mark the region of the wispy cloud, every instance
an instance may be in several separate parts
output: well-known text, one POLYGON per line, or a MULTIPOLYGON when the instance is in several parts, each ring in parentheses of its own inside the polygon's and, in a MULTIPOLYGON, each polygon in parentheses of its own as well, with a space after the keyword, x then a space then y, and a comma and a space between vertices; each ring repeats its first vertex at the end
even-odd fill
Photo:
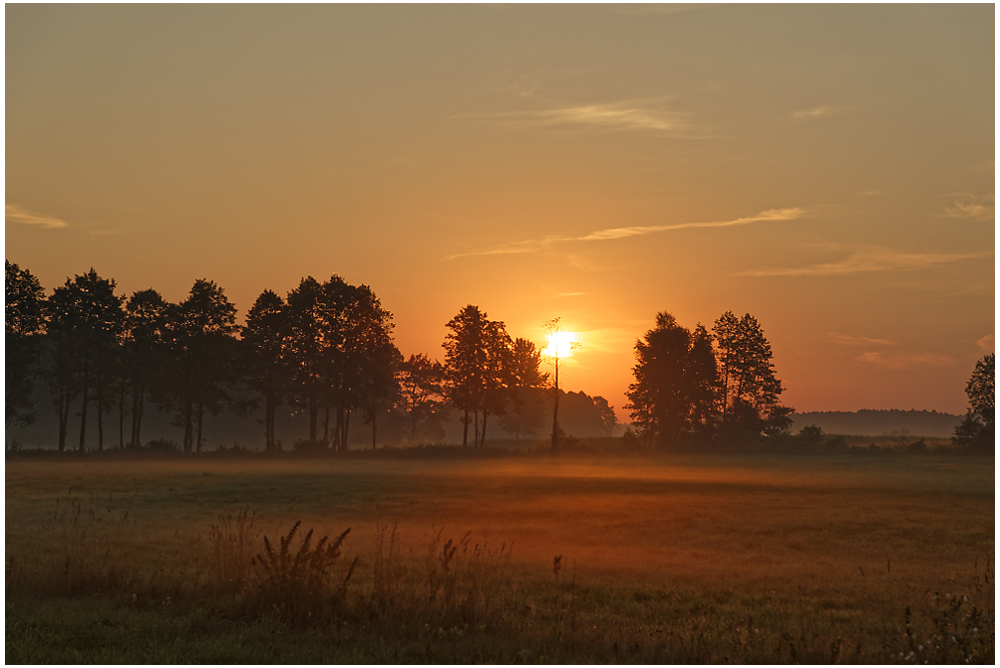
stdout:
POLYGON ((450 260, 462 257, 475 256, 513 254, 530 253, 537 252, 552 243, 571 240, 566 238, 549 237, 545 239, 521 241, 504 244, 485 250, 454 254, 446 257, 445 260, 450 260))
POLYGON ((909 370, 919 367, 944 367, 956 365, 956 360, 950 357, 937 355, 925 352, 865 352, 856 359, 861 362, 894 370, 909 370))
POLYGON ((511 124, 541 126, 568 125, 612 132, 635 131, 690 138, 698 136, 693 125, 690 113, 674 111, 664 108, 665 100, 628 100, 612 103, 563 107, 538 110, 471 114, 465 114, 457 117, 511 124))
POLYGON ((827 335, 835 342, 846 345, 870 345, 874 344, 881 345, 893 345, 892 341, 867 337, 856 335, 832 333, 832 332, 827 335))
POLYGON ((995 348, 995 338, 994 334, 988 334, 975 342, 983 350, 990 353, 994 352, 995 348))
POLYGON ((39 213, 33 212, 16 205, 5 204, 5 222, 23 225, 27 225, 51 229, 65 228, 69 225, 64 221, 54 217, 39 213))
POLYGON ((785 209, 773 209, 765 211, 753 216, 724 221, 681 223, 677 224, 654 226, 643 226, 611 228, 596 231, 577 239, 581 241, 607 240, 648 234, 672 230, 692 228, 711 228, 736 226, 765 221, 786 221, 800 218, 807 212, 803 208, 787 208, 785 209))
POLYGON ((767 268, 736 273, 732 277, 803 276, 835 276, 869 272, 915 270, 970 259, 988 257, 993 253, 959 254, 908 253, 886 248, 867 248, 854 251, 847 257, 837 261, 800 267, 776 268, 767 268))
POLYGON ((455 254, 443 259, 448 260, 469 256, 530 253, 540 251, 556 243, 605 241, 675 230, 691 228, 713 228, 737 226, 766 221, 787 221, 800 218, 808 212, 802 208, 770 209, 752 216, 726 221, 698 222, 672 224, 668 225, 609 228, 594 231, 583 236, 571 237, 551 237, 507 243, 489 249, 455 254))
POLYGON ((993 195, 989 195, 980 197, 973 195, 963 195, 950 206, 945 208, 945 212, 949 217, 958 219, 963 218, 968 218, 985 221, 994 220, 995 216, 995 200, 993 195))
POLYGON ((823 105, 812 108, 794 111, 790 114, 792 118, 798 120, 811 120, 828 117, 842 113, 846 109, 842 107, 828 105, 823 105))

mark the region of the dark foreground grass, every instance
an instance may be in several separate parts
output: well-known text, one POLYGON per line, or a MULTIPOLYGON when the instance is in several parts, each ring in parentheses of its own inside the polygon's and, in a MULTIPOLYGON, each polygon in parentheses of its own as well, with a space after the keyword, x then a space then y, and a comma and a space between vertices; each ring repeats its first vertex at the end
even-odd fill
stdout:
POLYGON ((924 456, 909 458, 640 458, 509 461, 258 461, 6 462, 6 662, 11 663, 560 663, 994 663, 993 470, 979 461, 924 456), (349 526, 351 530, 333 552, 330 548, 349 526))

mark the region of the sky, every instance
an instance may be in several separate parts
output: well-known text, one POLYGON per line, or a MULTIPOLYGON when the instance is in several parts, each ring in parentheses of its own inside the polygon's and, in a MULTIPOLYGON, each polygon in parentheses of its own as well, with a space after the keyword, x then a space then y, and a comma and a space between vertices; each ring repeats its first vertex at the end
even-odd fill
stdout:
POLYGON ((798 410, 921 409, 963 413, 968 405, 964 389, 977 359, 995 350, 994 6, 980 5, 346 5, 6 5, 5 257, 34 273, 48 290, 91 268, 116 281, 121 295, 151 287, 180 302, 197 278, 216 280, 243 315, 265 288, 285 295, 306 275, 369 285, 394 316, 396 344, 404 355, 423 352, 442 360, 446 321, 473 303, 516 335, 544 345, 543 325, 554 318, 579 337, 580 349, 560 365, 560 387, 605 396, 623 420, 637 341, 664 310, 688 328, 711 324, 725 311, 756 316, 771 344, 785 404, 798 410))

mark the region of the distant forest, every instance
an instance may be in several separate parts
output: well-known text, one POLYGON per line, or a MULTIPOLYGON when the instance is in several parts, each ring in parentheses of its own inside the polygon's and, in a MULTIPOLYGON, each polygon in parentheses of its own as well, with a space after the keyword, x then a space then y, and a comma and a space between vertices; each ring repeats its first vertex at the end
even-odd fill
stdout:
POLYGON ((790 416, 793 422, 793 429, 797 430, 812 425, 819 427, 826 433, 833 434, 875 436, 902 436, 951 437, 964 416, 923 410, 878 410, 864 409, 855 412, 825 411, 795 413, 790 416))

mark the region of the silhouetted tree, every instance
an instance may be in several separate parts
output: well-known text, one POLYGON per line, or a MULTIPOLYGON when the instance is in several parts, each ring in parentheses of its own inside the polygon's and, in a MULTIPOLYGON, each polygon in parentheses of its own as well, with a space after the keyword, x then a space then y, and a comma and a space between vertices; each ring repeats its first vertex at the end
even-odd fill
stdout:
POLYGON ((548 381, 548 374, 540 371, 541 354, 533 342, 523 338, 516 338, 513 343, 510 354, 509 386, 505 413, 499 419, 504 430, 520 438, 522 434, 531 435, 537 434, 544 425, 545 413, 544 388, 548 381))
POLYGON ((60 449, 64 449, 70 402, 78 392, 82 397, 79 450, 84 451, 88 411, 92 393, 96 395, 98 420, 99 447, 103 447, 103 414, 106 408, 107 388, 113 357, 123 325, 122 298, 114 295, 115 283, 114 279, 103 279, 92 269, 86 274, 77 276, 56 289, 48 302, 48 329, 54 350, 50 381, 59 419, 59 435, 60 449))
POLYGON ((324 334, 324 316, 322 312, 325 298, 323 286, 311 276, 302 279, 297 287, 288 294, 286 302, 287 306, 286 331, 283 341, 282 356, 290 373, 292 402, 300 409, 306 411, 309 417, 309 438, 312 443, 317 443, 318 415, 323 395, 322 381, 323 376, 324 356, 327 352, 327 338, 324 334))
POLYGON ((482 370, 482 391, 478 414, 482 413, 482 427, 477 436, 477 447, 483 447, 486 437, 487 422, 490 415, 502 415, 505 408, 505 402, 511 382, 511 350, 513 342, 507 333, 503 321, 486 321, 483 333, 483 340, 485 355, 485 363, 482 370))
POLYGON ((400 401, 400 386, 398 378, 398 371, 402 361, 402 355, 388 337, 384 338, 380 341, 372 341, 373 345, 366 352, 362 365, 362 372, 359 392, 364 421, 372 426, 372 448, 376 450, 377 438, 377 421, 379 416, 386 414, 400 401))
POLYGON ((789 416, 794 410, 780 405, 779 398, 783 389, 773 370, 771 348, 757 320, 748 313, 738 320, 731 312, 726 312, 716 322, 714 329, 718 358, 722 369, 723 391, 722 439, 739 442, 755 441, 762 436, 772 436, 787 432, 791 424, 789 416))
POLYGON ((204 412, 215 415, 232 400, 226 387, 233 379, 233 366, 235 349, 236 309, 215 282, 198 278, 192 287, 187 298, 169 311, 169 333, 174 362, 168 404, 176 414, 176 425, 184 428, 184 451, 190 453, 193 447, 199 453, 203 443, 204 412))
POLYGON ((321 330, 323 337, 323 362, 321 369, 324 414, 323 429, 323 441, 330 444, 331 410, 334 416, 332 446, 338 451, 347 449, 351 412, 360 404, 360 385, 362 381, 363 345, 367 322, 363 322, 365 306, 360 302, 368 296, 363 288, 352 286, 339 276, 334 275, 322 285, 321 320, 321 330))
POLYGON ((631 403, 626 405, 640 433, 651 442, 664 446, 686 441, 705 428, 710 428, 717 381, 711 348, 707 345, 707 332, 700 325, 693 334, 678 324, 671 314, 663 312, 657 315, 656 327, 646 333, 643 340, 637 341, 635 349, 637 363, 633 370, 635 379, 627 394, 631 403))
POLYGON ((44 290, 37 278, 27 270, 21 270, 18 265, 5 260, 5 421, 7 428, 13 424, 28 425, 34 421, 34 403, 32 398, 34 367, 41 351, 40 340, 45 329, 44 308, 45 301, 44 290))
POLYGON ((133 293, 125 307, 124 363, 125 371, 123 375, 131 394, 131 426, 129 444, 134 447, 141 446, 141 431, 146 399, 151 393, 162 397, 164 378, 169 362, 168 335, 169 315, 173 307, 154 289, 147 289, 133 293))
POLYGON ((714 351, 712 336, 700 322, 691 335, 691 343, 688 368, 689 388, 692 409, 691 426, 693 433, 697 439, 706 442, 711 440, 717 428, 719 417, 717 401, 720 393, 720 376, 714 351))
POLYGON ((457 408, 463 412, 463 447, 467 447, 468 439, 468 428, 471 421, 470 414, 478 410, 483 391, 483 370, 486 364, 486 357, 484 329, 487 321, 485 313, 481 312, 477 306, 467 305, 445 325, 450 330, 444 342, 445 354, 446 389, 448 397, 457 408))
POLYGON ((334 448, 346 451, 348 444, 351 412, 360 407, 366 410, 366 421, 372 424, 375 434, 377 416, 394 404, 398 389, 395 374, 400 355, 392 343, 392 314, 381 306, 381 302, 368 285, 353 286, 334 275, 324 286, 327 296, 327 331, 330 343, 324 377, 328 392, 327 417, 331 403, 335 411, 334 448))
POLYGON ((575 435, 588 435, 602 437, 612 436, 615 427, 618 423, 613 409, 604 397, 596 395, 592 397, 583 392, 567 392, 562 396, 563 416, 561 424, 566 425, 566 431, 575 435))
POLYGON ((282 356, 283 336, 287 329, 287 310, 281 297, 268 289, 261 293, 248 313, 246 324, 242 331, 242 347, 244 351, 247 382, 250 387, 262 396, 264 404, 265 451, 271 451, 277 448, 275 433, 275 414, 289 389, 289 370, 282 356))
POLYGON ((995 446, 995 354, 988 354, 977 362, 965 389, 969 400, 969 408, 963 421, 956 427, 953 442, 957 445, 990 452, 995 446))
MULTIPOLYGON (((345 334, 342 345, 343 373, 341 377, 343 385, 337 395, 340 400, 337 417, 356 408, 363 408, 365 422, 372 425, 372 441, 374 450, 377 434, 377 418, 395 405, 399 396, 399 387, 396 375, 402 357, 392 340, 392 314, 382 307, 380 300, 367 285, 347 287, 345 334)), ((339 448, 347 450, 348 436, 346 419, 341 425, 338 419, 339 448)))
POLYGON ((445 402, 445 371, 443 365, 424 354, 416 354, 401 363, 398 372, 400 391, 400 406, 406 417, 405 438, 411 442, 424 438, 439 440, 445 435, 441 423, 443 418, 445 402))
POLYGON ((387 401, 395 381, 395 359, 391 342, 392 317, 368 286, 352 286, 336 275, 322 285, 310 276, 301 280, 299 287, 288 294, 282 353, 291 381, 291 397, 294 404, 309 413, 310 442, 329 445, 332 440, 334 448, 340 450, 347 448, 351 412, 365 405, 373 410, 387 401), (322 441, 318 440, 318 419, 321 409, 324 416, 322 441), (393 363, 385 368, 377 366, 391 359, 393 363))

